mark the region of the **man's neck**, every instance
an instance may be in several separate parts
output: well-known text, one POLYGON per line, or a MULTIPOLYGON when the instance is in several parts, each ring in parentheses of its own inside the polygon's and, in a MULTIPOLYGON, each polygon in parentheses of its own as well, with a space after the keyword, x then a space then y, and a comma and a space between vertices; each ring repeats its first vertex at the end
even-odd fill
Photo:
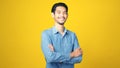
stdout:
POLYGON ((55 27, 57 28, 58 32, 60 32, 63 36, 64 32, 64 25, 61 25, 57 23, 55 23, 55 27))

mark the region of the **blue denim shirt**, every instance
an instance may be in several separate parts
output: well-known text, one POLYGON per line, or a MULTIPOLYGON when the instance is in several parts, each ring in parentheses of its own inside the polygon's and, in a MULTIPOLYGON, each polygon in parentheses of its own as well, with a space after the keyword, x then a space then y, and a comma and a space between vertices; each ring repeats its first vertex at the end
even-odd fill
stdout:
POLYGON ((57 31, 58 30, 54 27, 51 28, 46 30, 42 32, 42 40, 41 40, 42 42, 41 47, 45 57, 46 63, 46 68, 74 68, 74 64, 76 63, 80 63, 82 59, 82 56, 81 56, 74 58, 70 58, 70 53, 75 50, 75 49, 80 47, 76 36, 75 33, 74 33, 70 31, 65 29, 64 31, 64 35, 62 35, 57 31), (50 50, 48 46, 50 44, 52 44, 54 48, 54 52, 50 50))

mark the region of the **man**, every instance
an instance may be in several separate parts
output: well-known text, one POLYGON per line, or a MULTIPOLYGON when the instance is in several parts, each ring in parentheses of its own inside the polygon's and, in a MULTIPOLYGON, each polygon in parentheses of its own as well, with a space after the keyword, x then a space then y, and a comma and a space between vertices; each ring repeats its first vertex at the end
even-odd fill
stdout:
POLYGON ((75 33, 72 32, 68 30, 64 27, 64 24, 68 16, 68 8, 66 4, 64 3, 59 2, 59 3, 54 4, 51 10, 52 16, 54 18, 55 24, 53 27, 42 32, 42 50, 44 54, 46 61, 46 68, 74 68, 74 64, 77 63, 81 62, 82 58, 82 51, 80 47, 79 48, 79 44, 76 36, 75 33))

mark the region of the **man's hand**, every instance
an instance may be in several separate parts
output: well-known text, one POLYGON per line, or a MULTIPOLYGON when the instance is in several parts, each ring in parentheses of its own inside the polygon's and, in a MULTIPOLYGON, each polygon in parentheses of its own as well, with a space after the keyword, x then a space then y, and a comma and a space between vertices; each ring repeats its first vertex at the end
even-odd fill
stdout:
POLYGON ((48 46, 52 52, 54 52, 54 48, 52 44, 48 44, 50 45, 48 46))
POLYGON ((76 49, 70 54, 71 58, 77 57, 83 54, 83 53, 81 48, 78 48, 76 49))

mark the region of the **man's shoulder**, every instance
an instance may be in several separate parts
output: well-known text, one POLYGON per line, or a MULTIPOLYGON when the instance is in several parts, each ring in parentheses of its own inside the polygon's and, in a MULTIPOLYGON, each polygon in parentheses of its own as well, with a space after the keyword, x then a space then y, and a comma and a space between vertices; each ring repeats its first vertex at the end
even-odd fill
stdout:
POLYGON ((44 30, 43 29, 42 34, 50 34, 52 32, 52 28, 49 28, 44 30))
POLYGON ((76 38, 77 37, 75 32, 71 31, 72 30, 67 30, 67 31, 70 37, 71 35, 72 38, 76 38))
POLYGON ((68 34, 74 35, 76 33, 72 31, 70 31, 72 30, 67 30, 68 34))

